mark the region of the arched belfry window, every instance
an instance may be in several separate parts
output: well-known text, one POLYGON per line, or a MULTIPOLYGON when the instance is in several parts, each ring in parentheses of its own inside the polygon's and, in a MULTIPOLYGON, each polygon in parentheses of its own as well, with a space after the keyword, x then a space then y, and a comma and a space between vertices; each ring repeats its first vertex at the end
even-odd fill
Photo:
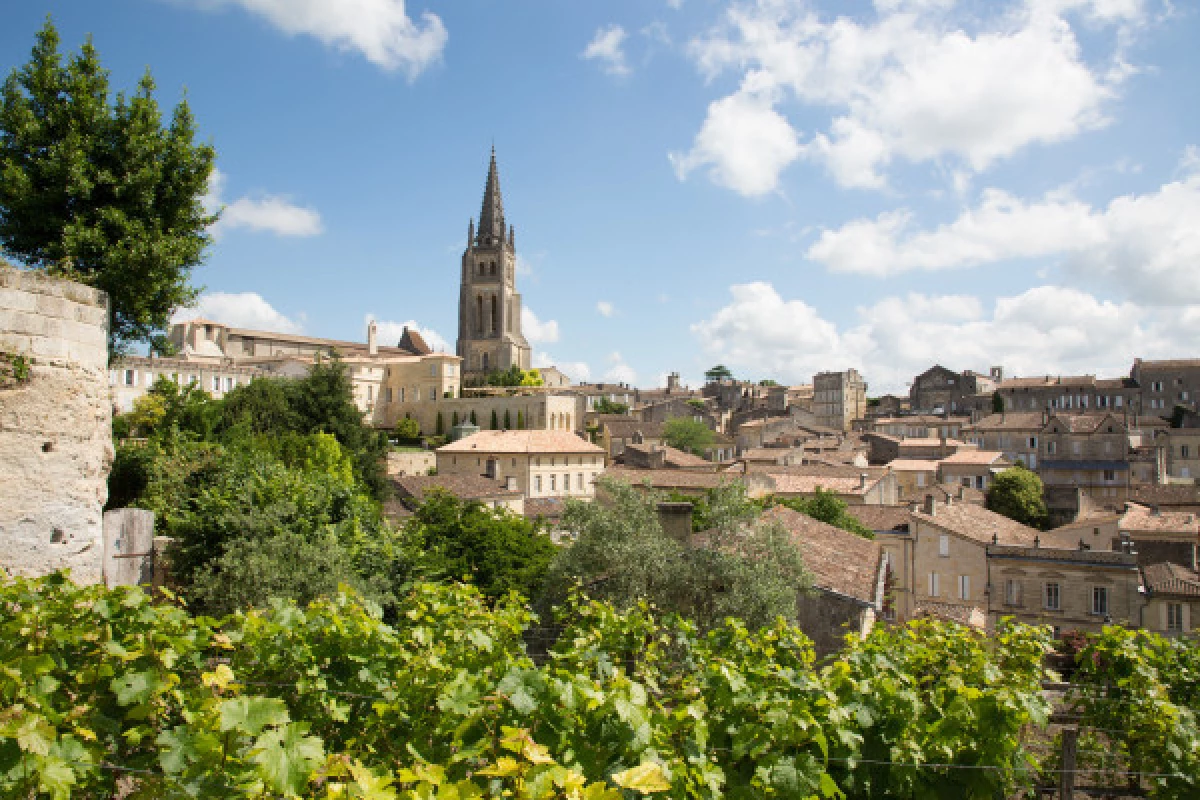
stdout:
POLYGON ((483 313, 483 300, 482 295, 477 295, 476 324, 476 328, 478 332, 482 333, 484 329, 483 313))

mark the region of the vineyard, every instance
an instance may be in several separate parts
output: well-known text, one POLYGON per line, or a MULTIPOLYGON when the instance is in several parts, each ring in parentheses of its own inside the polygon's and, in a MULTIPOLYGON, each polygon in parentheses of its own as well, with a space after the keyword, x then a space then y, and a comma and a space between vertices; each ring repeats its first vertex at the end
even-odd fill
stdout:
MULTIPOLYGON (((492 603, 470 586, 421 583, 401 599, 393 624, 351 593, 299 607, 286 603, 218 619, 192 615, 175 602, 154 602, 139 589, 80 588, 61 576, 0 583, 0 796, 23 798, 303 797, 308 798, 616 798, 650 795, 675 798, 984 798, 1033 795, 1036 786, 1055 783, 1056 759, 1043 663, 1052 643, 1046 629, 1003 624, 990 636, 946 623, 923 621, 877 631, 819 665, 804 634, 782 622, 754 632, 733 621, 702 635, 688 621, 642 606, 622 610, 575 595, 549 619, 536 620, 516 594, 492 603)), ((1200 646, 1110 628, 1080 643, 1065 704, 1088 731, 1079 741, 1097 775, 1161 798, 1200 797, 1200 646)))

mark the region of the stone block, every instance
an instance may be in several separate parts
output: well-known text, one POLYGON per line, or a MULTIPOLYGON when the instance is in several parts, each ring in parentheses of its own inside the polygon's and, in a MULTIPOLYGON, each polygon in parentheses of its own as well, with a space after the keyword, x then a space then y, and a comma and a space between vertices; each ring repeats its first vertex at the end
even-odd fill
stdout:
POLYGON ((0 309, 8 309, 24 311, 32 311, 36 310, 36 299, 33 295, 0 284, 0 309))
POLYGON ((37 358, 47 360, 66 360, 69 356, 68 343, 61 339, 52 339, 34 335, 31 339, 30 353, 37 358))
POLYGON ((36 304, 38 313, 48 317, 66 318, 72 315, 73 305, 62 297, 58 297, 46 294, 38 294, 36 304))
POLYGON ((18 354, 27 355, 32 352, 32 337, 22 334, 10 333, 0 328, 0 351, 18 354))

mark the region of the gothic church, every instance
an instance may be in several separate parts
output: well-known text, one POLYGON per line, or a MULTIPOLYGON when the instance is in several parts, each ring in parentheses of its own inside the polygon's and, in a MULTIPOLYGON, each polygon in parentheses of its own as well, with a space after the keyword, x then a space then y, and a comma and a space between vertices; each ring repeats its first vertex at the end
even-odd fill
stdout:
POLYGON ((506 226, 495 155, 493 147, 488 171, 477 231, 473 220, 469 223, 467 245, 462 257, 457 354, 462 360, 463 376, 481 376, 493 370, 507 370, 513 365, 529 370, 531 363, 531 349, 521 330, 521 297, 515 286, 516 262, 513 226, 506 226))

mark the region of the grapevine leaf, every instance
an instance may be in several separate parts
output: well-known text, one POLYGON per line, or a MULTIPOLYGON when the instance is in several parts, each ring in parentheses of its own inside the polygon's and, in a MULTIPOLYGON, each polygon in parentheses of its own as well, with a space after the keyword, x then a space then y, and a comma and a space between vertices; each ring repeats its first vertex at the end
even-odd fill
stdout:
POLYGON ((54 756, 49 756, 41 760, 38 777, 39 788, 43 791, 49 793, 54 800, 67 800, 71 797, 72 789, 76 782, 74 771, 68 763, 62 759, 54 756))
POLYGON ((16 737, 18 745, 21 749, 29 753, 40 756, 46 756, 55 740, 55 731, 52 725, 41 716, 28 716, 18 727, 16 737))
POLYGON ((153 694, 158 685, 157 676, 154 670, 148 670, 141 672, 128 673, 111 681, 110 688, 117 696, 117 702, 122 706, 145 703, 153 694))
POLYGON ((239 696, 223 701, 220 705, 220 731, 225 732, 235 729, 255 737, 267 726, 283 724, 289 721, 288 711, 284 702, 276 698, 252 696, 239 696))
POLYGON ((289 797, 298 797, 308 784, 309 777, 324 759, 324 750, 321 738, 306 735, 309 726, 304 723, 288 723, 282 727, 263 734, 257 741, 253 750, 252 760, 259 766, 259 774, 271 788, 289 797))
POLYGON ((643 794, 670 791, 671 785, 661 765, 653 762, 646 762, 638 766, 613 775, 611 780, 619 786, 643 794))

